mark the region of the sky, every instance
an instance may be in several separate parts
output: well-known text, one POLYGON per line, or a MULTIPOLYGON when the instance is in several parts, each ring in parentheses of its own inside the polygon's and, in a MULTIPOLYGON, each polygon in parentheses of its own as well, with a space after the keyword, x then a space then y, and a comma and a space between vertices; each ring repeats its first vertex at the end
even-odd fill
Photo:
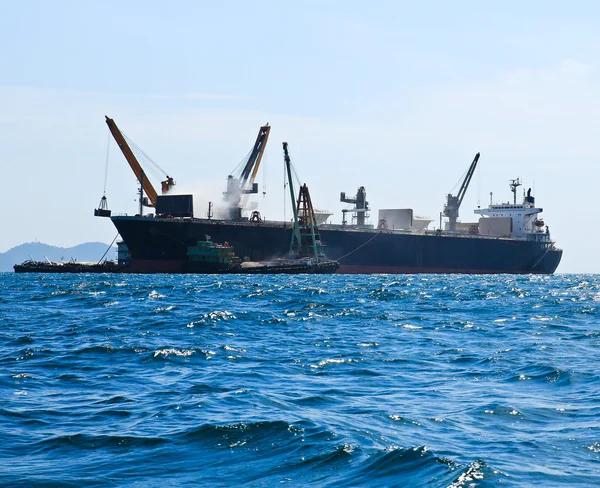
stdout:
POLYGON ((88 241, 112 242, 116 232, 110 220, 92 217, 104 191, 104 174, 108 168, 106 195, 112 212, 135 214, 137 183, 118 147, 110 140, 104 116, 108 114, 137 145, 177 181, 177 191, 195 193, 196 213, 203 214, 208 201, 219 199, 227 177, 250 150, 260 126, 267 122, 273 127, 258 178, 260 193, 253 203, 267 219, 290 218, 290 206, 283 188, 282 140, 287 142, 299 179, 309 186, 314 204, 333 213, 332 222, 342 221, 340 191, 352 196, 360 185, 366 187, 372 223, 377 224, 378 208, 413 208, 416 214, 438 220, 447 194, 455 188, 477 152, 482 152, 478 168, 459 211, 461 221, 477 221, 472 211, 479 205, 510 200, 509 179, 522 178, 525 188, 531 187, 557 245, 565 250, 559 273, 599 273, 600 261, 596 251, 600 233, 593 214, 600 178, 600 50, 600 3, 589 1, 391 1, 215 2, 186 0, 156 1, 37 1, 3 2, 0 29, 3 56, 0 66, 0 164, 3 172, 0 252, 32 240, 65 247, 88 241))

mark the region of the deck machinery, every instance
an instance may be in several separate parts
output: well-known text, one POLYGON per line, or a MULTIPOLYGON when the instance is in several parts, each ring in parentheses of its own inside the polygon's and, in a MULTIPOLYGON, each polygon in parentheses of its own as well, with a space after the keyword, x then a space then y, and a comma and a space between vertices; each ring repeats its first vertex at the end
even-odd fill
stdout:
POLYGON ((365 226, 366 220, 369 216, 368 212, 369 210, 369 203, 366 199, 366 190, 364 186, 358 188, 356 196, 353 198, 347 198, 345 192, 340 192, 340 201, 346 203, 350 203, 354 205, 354 208, 342 210, 343 214, 343 224, 347 224, 346 214, 349 212, 353 214, 352 219, 356 219, 356 225, 360 227, 365 226))
MULTIPOLYGON (((105 116, 107 125, 115 141, 121 150, 124 156, 137 179, 140 185, 139 192, 139 215, 143 215, 143 207, 152 207, 157 209, 155 213, 159 214, 160 207, 172 206, 172 201, 175 197, 165 195, 176 185, 174 179, 168 175, 140 149, 120 131, 113 119, 105 116), (161 183, 161 189, 162 195, 159 196, 131 147, 132 145, 145 160, 153 165, 165 175, 165 179, 161 183)), ((100 202, 99 207, 94 210, 94 215, 100 217, 111 217, 105 193, 100 202)), ((186 196, 187 204, 191 204, 190 196, 186 196)), ((174 199, 181 201, 181 195, 174 199)), ((106 172, 105 174, 105 192, 106 190, 106 172)))

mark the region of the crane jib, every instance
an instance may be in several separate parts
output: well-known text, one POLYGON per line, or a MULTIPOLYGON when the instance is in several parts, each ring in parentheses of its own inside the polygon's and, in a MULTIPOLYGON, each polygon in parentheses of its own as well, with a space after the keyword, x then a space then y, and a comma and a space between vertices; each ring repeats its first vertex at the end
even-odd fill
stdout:
POLYGON ((248 180, 251 184, 253 183, 259 168, 266 146, 271 127, 268 124, 261 127, 247 162, 243 169, 240 178, 240 182, 244 185, 248 180))
MULTIPOLYGON (((143 189, 147 196, 149 201, 148 206, 155 207, 156 205, 158 194, 150 181, 146 175, 141 165, 133 152, 124 135, 113 120, 105 115, 106 122, 112 135, 143 189)), ((166 179, 161 182, 161 189, 163 194, 167 193, 175 183, 174 179, 166 174, 166 179)), ((160 169, 145 153, 132 142, 131 142, 138 152, 150 162, 160 169)))

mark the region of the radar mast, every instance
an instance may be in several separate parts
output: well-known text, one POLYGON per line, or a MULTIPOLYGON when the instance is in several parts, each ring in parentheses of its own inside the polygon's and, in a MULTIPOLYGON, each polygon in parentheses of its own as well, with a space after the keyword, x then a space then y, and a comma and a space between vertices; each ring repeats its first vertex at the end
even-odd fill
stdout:
POLYGON ((522 185, 520 178, 516 178, 518 179, 514 179, 510 180, 509 184, 511 191, 513 194, 513 201, 516 206, 516 198, 517 188, 522 185))

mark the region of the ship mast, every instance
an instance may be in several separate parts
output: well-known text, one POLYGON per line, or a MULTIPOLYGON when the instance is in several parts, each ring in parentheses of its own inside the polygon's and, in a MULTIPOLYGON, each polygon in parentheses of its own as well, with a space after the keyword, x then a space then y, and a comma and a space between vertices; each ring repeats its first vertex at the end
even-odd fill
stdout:
POLYGON ((516 198, 517 188, 523 184, 520 182, 520 178, 516 178, 518 179, 514 179, 510 180, 509 184, 511 191, 513 194, 513 199, 515 206, 516 204, 516 198))

